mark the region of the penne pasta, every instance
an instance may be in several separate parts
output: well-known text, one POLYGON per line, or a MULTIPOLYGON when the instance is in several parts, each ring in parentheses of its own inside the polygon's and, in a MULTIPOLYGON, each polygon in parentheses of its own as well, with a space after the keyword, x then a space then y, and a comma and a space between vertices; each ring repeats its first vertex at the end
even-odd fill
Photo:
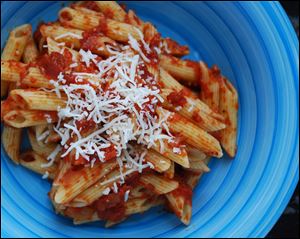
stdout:
POLYGON ((170 179, 173 179, 175 174, 175 163, 172 161, 170 166, 168 170, 164 172, 164 176, 170 179))
POLYGON ((23 55, 23 62, 25 63, 29 63, 35 61, 39 55, 39 52, 35 43, 32 37, 30 37, 25 47, 23 55))
POLYGON ((183 80, 188 82, 190 84, 196 84, 202 79, 201 76, 201 69, 198 63, 192 61, 186 60, 182 60, 173 56, 167 55, 161 55, 160 58, 160 63, 163 69, 170 73, 171 75, 177 79, 183 80))
POLYGON ((22 132, 21 130, 17 130, 11 126, 5 125, 3 128, 2 137, 2 141, 3 147, 8 156, 11 158, 14 163, 19 164, 19 156, 20 150, 21 136, 22 132))
POLYGON ((135 27, 128 24, 115 21, 110 19, 106 19, 104 16, 88 15, 77 9, 77 10, 68 7, 64 7, 59 14, 59 20, 63 25, 75 28, 82 30, 90 30, 93 28, 99 27, 103 34, 114 40, 122 42, 128 42, 128 34, 132 35, 136 39, 141 39, 135 27))
POLYGON ((27 90, 19 89, 15 89, 17 90, 13 90, 10 94, 12 98, 22 99, 25 104, 25 108, 32 110, 53 111, 57 111, 58 107, 64 107, 66 104, 67 99, 64 95, 60 98, 58 98, 56 93, 41 91, 33 90, 29 89, 27 90))
POLYGON ((153 200, 150 200, 146 198, 136 198, 130 199, 126 202, 125 207, 125 214, 129 216, 130 215, 140 213, 142 213, 150 209, 150 208, 158 206, 163 204, 164 203, 164 199, 161 197, 159 197, 153 200))
POLYGON ((124 22, 126 19, 126 13, 123 9, 117 2, 113 1, 95 1, 96 4, 102 13, 108 18, 109 18, 113 19, 117 21, 124 22))
POLYGON ((65 42, 66 46, 73 47, 76 49, 80 49, 81 47, 86 49, 90 49, 92 52, 106 57, 110 55, 110 53, 107 49, 106 45, 117 46, 117 43, 111 39, 105 36, 92 34, 88 35, 84 31, 72 28, 65 27, 57 25, 42 25, 40 28, 41 33, 47 41, 48 51, 57 51, 58 48, 63 49, 67 49, 73 53, 74 56, 74 51, 71 49, 63 46, 57 47, 59 46, 54 46, 54 41, 63 44, 65 42), (86 43, 82 45, 82 40, 85 36, 85 39, 91 43, 90 44, 86 43), (48 39, 53 39, 51 40, 48 39))
POLYGON ((220 121, 219 121, 203 111, 203 108, 201 104, 199 104, 197 100, 192 98, 187 95, 182 91, 179 92, 168 89, 162 89, 161 96, 164 98, 163 107, 169 109, 177 111, 184 117, 188 119, 201 128, 207 131, 215 131, 226 128, 226 125, 220 121), (181 109, 176 110, 178 106, 181 109))
POLYGON ((230 157, 234 157, 236 153, 237 147, 237 122, 238 100, 238 96, 236 91, 232 84, 226 79, 224 77, 224 79, 221 85, 220 94, 220 111, 223 115, 225 119, 227 126, 226 128, 220 131, 220 141, 222 146, 228 154, 230 157))
POLYGON ((58 118, 57 117, 57 113, 49 112, 45 111, 25 110, 15 110, 8 112, 3 118, 4 122, 8 125, 17 128, 21 128, 39 125, 45 124, 49 122, 57 122, 58 118))
POLYGON ((142 175, 140 179, 141 183, 147 188, 147 187, 151 187, 155 193, 160 194, 165 194, 174 190, 179 186, 178 182, 174 180, 168 179, 162 176, 159 176, 154 174, 151 174, 147 175, 142 175))
POLYGON ((181 221, 186 225, 188 225, 189 224, 192 212, 192 190, 188 185, 184 184, 180 184, 179 188, 165 195, 168 201, 170 207, 181 221))
POLYGON ((169 112, 160 108, 159 112, 159 115, 168 114, 168 113, 172 115, 168 122, 167 122, 171 131, 178 134, 182 135, 186 140, 187 143, 193 146, 202 151, 208 155, 218 157, 222 157, 222 151, 219 142, 212 136, 206 132, 178 114, 169 112))
POLYGON ((116 168, 116 163, 107 163, 105 164, 100 164, 96 165, 92 168, 84 168, 81 170, 75 171, 71 170, 66 172, 60 180, 60 184, 57 189, 54 199, 56 203, 62 204, 66 203, 70 201, 74 198, 80 193, 92 185, 102 177, 109 173, 115 166, 116 168), (75 183, 70 185, 70 180, 74 181, 75 183))
POLYGON ((52 180, 54 179, 55 175, 57 172, 57 166, 58 165, 54 164, 46 168, 41 166, 41 165, 49 163, 48 162, 45 157, 41 156, 37 153, 33 151, 28 151, 26 152, 21 154, 20 157, 20 164, 26 168, 30 169, 32 171, 45 176, 46 177, 52 180))
MULTIPOLYGON (((41 141, 43 140, 39 140, 39 136, 43 134, 36 134, 35 129, 33 128, 29 128, 27 132, 28 133, 28 137, 33 151, 41 156, 46 158, 54 151, 57 146, 56 144, 47 144, 43 142, 41 141)), ((39 125, 41 126, 45 126, 43 125, 39 125)), ((35 127, 39 127, 39 126, 35 126, 35 127)))
POLYGON ((146 155, 145 158, 146 161, 152 163, 154 167, 154 171, 155 170, 159 172, 163 172, 166 171, 170 168, 171 164, 171 161, 167 158, 158 153, 153 150, 149 150, 146 155))
POLYGON ((202 75, 200 83, 201 90, 200 94, 200 98, 211 108, 217 112, 219 111, 220 93, 219 95, 220 89, 220 73, 218 69, 217 68, 213 68, 209 70, 205 63, 200 61, 199 63, 202 75))
MULTIPOLYGON (((31 25, 27 24, 18 27, 12 30, 10 34, 1 56, 1 60, 9 61, 8 60, 20 61, 21 58, 28 40, 31 34, 31 25)), ((14 88, 16 84, 12 83, 8 83, 5 81, 1 81, 1 97, 5 96, 10 84, 10 88, 14 88)), ((2 68, 1 66, 1 70, 2 72, 2 68)), ((2 73, 1 76, 2 78, 2 73)))
POLYGON ((70 205, 76 207, 84 207, 91 204, 92 203, 102 196, 106 189, 112 186, 113 184, 117 179, 117 178, 119 171, 118 169, 115 169, 108 173, 106 177, 107 180, 116 178, 116 179, 106 184, 101 185, 101 181, 97 182, 76 196, 69 204, 70 205))

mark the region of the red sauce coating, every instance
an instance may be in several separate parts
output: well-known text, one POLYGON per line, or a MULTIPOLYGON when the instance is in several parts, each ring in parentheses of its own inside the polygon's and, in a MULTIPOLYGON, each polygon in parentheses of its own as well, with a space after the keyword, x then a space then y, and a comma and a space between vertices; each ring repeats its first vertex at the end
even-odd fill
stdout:
POLYGON ((35 158, 30 154, 25 154, 21 157, 22 161, 28 162, 32 162, 35 161, 35 158))
POLYGON ((167 97, 168 102, 172 104, 174 106, 179 106, 183 107, 187 102, 186 98, 184 97, 185 95, 186 90, 182 90, 178 92, 176 91, 171 92, 167 97))
POLYGON ((51 79, 56 79, 60 72, 63 72, 72 62, 72 56, 70 52, 69 51, 65 51, 65 55, 63 55, 57 52, 53 52, 49 55, 45 54, 39 57, 36 62, 37 64, 41 69, 43 73, 51 79))
POLYGON ((33 37, 36 43, 38 43, 42 37, 42 35, 40 29, 42 25, 46 25, 45 24, 44 22, 40 22, 37 27, 36 31, 34 32, 33 37))
POLYGON ((100 26, 84 32, 83 35, 83 39, 80 40, 81 48, 85 50, 98 51, 98 48, 106 46, 104 44, 100 39, 103 35, 102 30, 103 26, 100 26))
POLYGON ((125 12, 127 7, 125 3, 121 3, 120 6, 125 12))
MULTIPOLYGON (((165 38, 165 40, 167 44, 168 48, 171 52, 173 54, 177 55, 181 55, 185 54, 189 52, 189 50, 188 46, 182 46, 180 45, 175 41, 169 38, 165 38)), ((164 53, 166 53, 165 51, 164 53)))
POLYGON ((99 19, 99 24, 97 28, 101 31, 99 32, 101 32, 105 35, 107 35, 108 30, 109 30, 106 19, 104 16, 100 16, 99 19))
POLYGON ((71 21, 73 18, 69 12, 67 11, 63 11, 60 13, 60 17, 67 21, 71 21))
POLYGON ((185 198, 185 203, 191 205, 192 205, 192 189, 186 184, 182 182, 180 182, 179 187, 171 192, 174 196, 180 197, 180 196, 185 198))
POLYGON ((202 80, 202 74, 200 66, 198 62, 196 62, 189 60, 185 60, 186 66, 192 67, 194 71, 194 73, 196 80, 196 81, 199 85, 202 80))
POLYGON ((125 208, 124 195, 126 191, 131 189, 131 187, 126 185, 121 186, 123 187, 119 187, 118 193, 111 193, 111 194, 100 197, 93 205, 97 211, 98 217, 104 220, 118 221, 125 217, 125 208))
POLYGON ((109 19, 113 19, 114 15, 114 13, 110 8, 106 8, 108 9, 105 9, 105 11, 103 11, 104 16, 109 19))
POLYGON ((79 5, 81 6, 94 11, 100 12, 100 10, 97 4, 93 1, 84 1, 79 5))
POLYGON ((84 133, 90 130, 95 128, 96 124, 92 119, 88 120, 85 120, 77 121, 76 124, 77 127, 81 133, 84 133))
POLYGON ((194 111, 192 117, 193 120, 199 123, 202 123, 203 121, 202 117, 200 116, 199 111, 194 111))

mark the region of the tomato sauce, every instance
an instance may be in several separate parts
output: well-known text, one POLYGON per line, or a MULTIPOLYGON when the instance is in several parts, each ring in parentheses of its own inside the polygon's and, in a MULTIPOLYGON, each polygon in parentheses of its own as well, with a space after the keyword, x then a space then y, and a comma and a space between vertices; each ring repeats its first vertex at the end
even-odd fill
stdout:
POLYGON ((178 188, 172 191, 171 194, 172 194, 176 197, 184 197, 186 205, 187 204, 192 205, 192 190, 184 181, 180 180, 179 180, 180 182, 178 188))
POLYGON ((31 162, 35 161, 35 158, 29 153, 27 154, 22 155, 21 160, 22 160, 26 162, 31 162))
POLYGON ((93 1, 81 1, 83 2, 79 5, 81 6, 94 11, 100 12, 100 10, 97 4, 93 1))
POLYGON ((182 90, 178 92, 176 91, 171 92, 167 97, 168 102, 172 104, 174 106, 179 106, 184 107, 182 106, 186 105, 187 101, 185 97, 184 96, 184 90, 182 90))
POLYGON ((81 48, 85 50, 97 51, 98 48, 103 47, 105 46, 103 42, 99 41, 99 37, 100 39, 103 35, 103 33, 107 31, 107 25, 105 24, 100 24, 99 26, 94 28, 90 30, 85 31, 83 34, 83 39, 80 40, 81 48))
POLYGON ((195 110, 193 113, 192 118, 195 122, 199 123, 203 123, 204 122, 202 117, 200 116, 199 111, 199 110, 195 110))
MULTIPOLYGON (((168 48, 172 54, 179 55, 183 55, 189 52, 189 50, 187 46, 182 46, 180 45, 175 41, 169 38, 165 38, 165 40, 167 44, 168 48)), ((164 54, 167 54, 167 52, 164 52, 164 54)))
POLYGON ((196 84, 197 82, 200 86, 201 84, 202 78, 202 74, 200 66, 201 65, 197 62, 196 62, 189 60, 185 60, 186 66, 192 67, 194 72, 195 80, 196 78, 196 84))
POLYGON ((110 9, 108 8, 104 10, 103 13, 105 17, 109 19, 113 19, 114 17, 114 12, 110 9))
POLYGON ((36 62, 37 64, 45 75, 50 79, 56 79, 60 72, 63 72, 71 63, 71 59, 57 52, 52 52, 50 55, 46 54, 43 55, 38 58, 36 62))

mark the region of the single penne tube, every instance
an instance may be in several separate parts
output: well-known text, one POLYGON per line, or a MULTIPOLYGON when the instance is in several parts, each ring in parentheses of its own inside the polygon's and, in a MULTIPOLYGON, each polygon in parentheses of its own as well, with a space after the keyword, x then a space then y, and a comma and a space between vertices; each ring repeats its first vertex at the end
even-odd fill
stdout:
POLYGON ((201 100, 207 104, 210 108, 215 110, 217 112, 219 111, 220 93, 220 82, 221 78, 220 71, 216 66, 209 70, 207 66, 204 62, 200 61, 199 63, 202 75, 201 80, 199 83, 201 88, 200 95, 201 100))
POLYGON ((174 190, 178 187, 179 183, 177 181, 166 178, 166 177, 154 174, 149 174, 147 175, 143 175, 140 177, 140 181, 146 188, 150 185, 152 186, 150 186, 156 194, 165 194, 174 190))
POLYGON ((185 203, 183 208, 182 215, 180 218, 181 222, 185 224, 185 225, 189 225, 191 219, 192 213, 192 207, 189 203, 185 203))
MULTIPOLYGON (((34 128, 30 128, 27 130, 29 141, 30 143, 33 151, 40 155, 44 157, 48 157, 55 149, 58 146, 55 144, 43 143, 41 139, 40 141, 34 130, 34 128)), ((42 124, 41 126, 43 126, 42 124)))
POLYGON ((223 156, 222 150, 220 144, 217 139, 216 139, 205 131, 191 122, 185 118, 176 113, 171 113, 164 109, 158 107, 158 113, 160 116, 170 114, 169 119, 168 117, 167 123, 171 132, 178 134, 185 138, 186 142, 191 145, 202 151, 207 155, 214 156, 219 158, 223 156))
POLYGON ((158 172, 163 172, 169 169, 171 164, 171 161, 167 158, 162 155, 151 149, 149 150, 148 151, 146 157, 145 155, 145 160, 148 162, 152 163, 154 167, 154 171, 155 170, 158 172))
POLYGON ((25 167, 39 174, 44 175, 50 179, 53 180, 57 171, 57 166, 58 165, 54 164, 48 167, 41 167, 42 164, 44 164, 48 163, 47 159, 44 157, 33 151, 28 151, 26 152, 21 154, 20 157, 20 164, 25 167))
POLYGON ((170 179, 173 179, 175 174, 175 165, 174 161, 171 161, 171 165, 170 165, 169 169, 164 172, 164 176, 170 179))
POLYGON ((21 130, 17 130, 11 126, 5 125, 3 128, 2 137, 2 141, 3 147, 5 151, 10 158, 14 163, 19 164, 19 156, 20 152, 21 136, 22 132, 21 130))
POLYGON ((136 39, 141 39, 135 27, 131 25, 125 23, 119 22, 109 19, 107 19, 103 16, 97 16, 93 14, 88 15, 81 11, 67 7, 64 7, 59 13, 59 21, 64 25, 78 29, 83 30, 90 30, 98 26, 103 33, 103 34, 114 40, 122 42, 128 42, 128 34, 132 35, 136 39))
POLYGON ((219 121, 203 111, 201 106, 203 105, 197 104, 197 100, 184 93, 184 91, 175 91, 168 89, 162 89, 160 95, 164 98, 163 107, 165 108, 177 111, 178 113, 187 118, 195 124, 201 128, 207 131, 215 131, 226 128, 226 126, 223 122, 219 121))
MULTIPOLYGON (((1 55, 1 60, 9 61, 8 60, 20 61, 21 58, 28 40, 31 35, 31 25, 27 24, 19 26, 11 31, 9 37, 1 55)), ((9 88, 13 88, 15 87, 15 83, 8 83, 4 81, 1 81, 1 97, 5 96, 9 88)))
POLYGON ((168 201, 171 208, 176 215, 177 217, 181 218, 183 214, 183 210, 185 201, 183 196, 179 196, 175 194, 169 193, 168 193, 164 196, 166 196, 167 200, 168 201))
POLYGON ((96 4, 102 13, 108 18, 110 18, 120 22, 124 22, 126 19, 126 15, 127 15, 123 8, 115 1, 95 1, 96 4))
POLYGON ((97 164, 92 167, 85 168, 76 171, 72 170, 67 171, 60 180, 60 184, 57 189, 54 199, 56 203, 62 204, 70 202, 74 198, 79 194, 99 180, 102 177, 107 174, 116 167, 117 164, 115 162, 113 163, 97 164), (70 179, 72 180, 73 184, 70 185, 70 179))
POLYGON ((35 43, 32 37, 30 37, 28 41, 24 50, 23 57, 22 56, 24 64, 25 63, 29 63, 35 61, 38 56, 39 56, 39 52, 35 43))
POLYGON ((152 149, 161 154, 165 157, 169 159, 186 168, 190 167, 189 166, 189 162, 186 150, 185 149, 181 147, 179 152, 174 152, 173 147, 166 141, 168 140, 163 140, 163 143, 164 147, 162 151, 161 143, 158 141, 157 140, 156 144, 151 147, 152 149))
POLYGON ((45 124, 51 122, 57 122, 58 118, 56 112, 46 111, 26 110, 13 110, 9 112, 3 117, 4 122, 8 125, 17 128, 21 128, 39 125, 45 124))
POLYGON ((226 128, 220 131, 220 141, 222 146, 230 157, 234 157, 236 153, 237 147, 237 129, 238 99, 238 95, 236 90, 234 87, 227 79, 223 78, 223 81, 221 85, 220 94, 220 111, 223 115, 225 119, 225 122, 227 126, 226 128))
POLYGON ((177 189, 165 195, 168 201, 171 208, 179 219, 185 224, 188 225, 191 217, 192 196, 192 189, 187 184, 183 183, 181 183, 177 189))
POLYGON ((201 69, 198 63, 188 60, 184 60, 168 55, 161 55, 160 58, 160 63, 162 68, 168 72, 174 77, 177 79, 183 80, 189 82, 189 84, 194 84, 194 85, 198 84, 201 79, 201 69))
POLYGON ((66 105, 67 97, 63 95, 59 99, 56 93, 52 92, 48 92, 39 90, 27 89, 18 89, 11 91, 10 94, 13 99, 15 98, 19 99, 21 98, 26 105, 26 109, 35 110, 56 111, 57 111, 58 107, 63 107, 66 105))

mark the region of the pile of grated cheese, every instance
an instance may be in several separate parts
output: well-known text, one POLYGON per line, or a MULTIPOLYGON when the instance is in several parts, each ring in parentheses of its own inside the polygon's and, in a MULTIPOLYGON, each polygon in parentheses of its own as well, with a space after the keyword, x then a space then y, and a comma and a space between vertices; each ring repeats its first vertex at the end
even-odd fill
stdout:
MULTIPOLYGON (((142 46, 147 52, 152 51, 144 40, 137 42, 130 34, 128 44, 118 48, 109 45, 105 46, 112 56, 104 60, 100 60, 90 51, 80 50, 81 61, 88 67, 92 64, 96 65, 99 73, 73 72, 76 84, 66 84, 64 72, 60 73, 56 80, 51 81, 57 96, 61 98, 63 94, 67 96, 66 106, 58 109, 59 120, 54 129, 61 137, 60 147, 63 151, 60 157, 65 157, 73 151, 76 160, 83 157, 92 168, 97 160, 105 163, 105 149, 113 146, 117 154, 117 160, 120 170, 120 175, 111 180, 120 179, 119 183, 124 183, 123 168, 129 169, 126 174, 137 171, 141 173, 144 168, 154 166, 150 163, 145 161, 146 149, 159 143, 162 152, 164 148, 164 141, 174 142, 174 138, 170 132, 166 123, 168 115, 160 119, 155 112, 159 102, 163 102, 156 78, 150 73, 145 75, 146 64, 150 61, 141 50, 142 46), (89 131, 82 133, 77 123, 81 121, 93 121, 95 126, 89 131), (109 87, 103 87, 105 83, 109 87)), ((76 66, 77 62, 73 62, 70 67, 76 66)), ((49 158, 53 163, 53 154, 49 158)))

